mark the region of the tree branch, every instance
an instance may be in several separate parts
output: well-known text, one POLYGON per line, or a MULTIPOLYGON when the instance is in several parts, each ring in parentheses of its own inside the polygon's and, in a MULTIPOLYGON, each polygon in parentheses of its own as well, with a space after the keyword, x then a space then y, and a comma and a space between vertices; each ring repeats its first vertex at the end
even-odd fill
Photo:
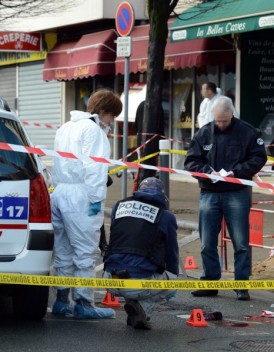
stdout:
POLYGON ((53 0, 0 0, 0 18, 2 22, 8 20, 12 18, 20 19, 21 18, 28 18, 46 14, 52 14, 60 12, 65 9, 72 7, 74 3, 72 0, 60 0, 57 2, 53 0))

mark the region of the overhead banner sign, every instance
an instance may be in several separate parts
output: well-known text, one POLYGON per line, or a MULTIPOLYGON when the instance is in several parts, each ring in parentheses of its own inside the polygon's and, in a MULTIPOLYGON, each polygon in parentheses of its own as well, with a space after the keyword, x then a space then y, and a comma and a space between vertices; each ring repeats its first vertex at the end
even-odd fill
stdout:
POLYGON ((213 0, 205 2, 200 2, 195 6, 189 7, 178 16, 170 26, 172 42, 195 39, 229 35, 237 33, 241 33, 260 30, 274 27, 274 5, 273 1, 267 0, 213 0))
POLYGON ((268 28, 274 26, 274 15, 269 16, 256 17, 241 19, 225 21, 226 22, 213 23, 205 25, 199 25, 194 27, 177 30, 172 31, 171 40, 173 42, 194 39, 212 37, 217 36, 221 36, 229 34, 246 32, 268 28))
POLYGON ((41 51, 42 45, 41 34, 39 33, 12 32, 0 32, 0 52, 2 51, 23 52, 21 51, 28 52, 37 52, 41 51))

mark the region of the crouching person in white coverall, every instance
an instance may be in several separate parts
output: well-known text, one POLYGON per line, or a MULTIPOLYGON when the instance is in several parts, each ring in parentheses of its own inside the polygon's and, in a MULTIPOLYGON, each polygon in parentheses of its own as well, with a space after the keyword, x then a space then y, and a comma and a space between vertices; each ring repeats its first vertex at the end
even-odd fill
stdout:
MULTIPOLYGON (((104 277, 109 278, 113 278, 159 280, 172 280, 177 279, 179 272, 179 258, 177 238, 177 225, 175 216, 171 212, 167 210, 167 202, 162 181, 154 177, 150 177, 143 180, 140 185, 138 191, 133 193, 133 196, 120 201, 113 207, 109 244, 104 259, 104 277)), ((149 330, 151 326, 149 321, 156 304, 165 299, 170 299, 176 292, 172 290, 150 289, 110 289, 109 291, 114 295, 124 297, 126 302, 124 308, 127 314, 127 325, 137 329, 142 329, 149 330)))
MULTIPOLYGON (((53 165, 52 176, 55 189, 52 195, 52 219, 55 240, 54 247, 54 267, 57 276, 90 278, 95 276, 95 265, 100 253, 98 249, 100 236, 100 229, 103 223, 104 209, 104 201, 106 197, 106 189, 108 168, 108 164, 93 162, 88 156, 110 158, 110 144, 107 137, 110 123, 121 113, 122 105, 119 97, 109 90, 101 89, 91 95, 87 105, 87 112, 77 111, 70 111, 71 119, 57 130, 55 141, 55 150, 69 152, 77 155, 87 156, 86 159, 56 158, 53 165)), ((52 308, 52 313, 59 315, 72 315, 76 318, 111 318, 115 316, 113 309, 95 307, 94 300, 94 292, 91 288, 77 287, 72 289, 72 298, 75 303, 74 308, 69 301, 70 288, 57 287, 57 296, 52 308)))

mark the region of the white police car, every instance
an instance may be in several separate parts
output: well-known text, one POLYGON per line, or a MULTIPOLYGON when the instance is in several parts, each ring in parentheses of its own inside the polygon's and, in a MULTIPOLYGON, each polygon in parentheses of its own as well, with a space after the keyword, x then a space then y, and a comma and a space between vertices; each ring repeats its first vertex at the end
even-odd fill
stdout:
MULTIPOLYGON (((35 319, 42 319, 46 313, 49 293, 49 287, 32 285, 10 284, 8 275, 3 273, 17 273, 22 274, 49 275, 53 244, 53 228, 51 222, 50 196, 43 172, 44 168, 38 157, 32 154, 11 151, 0 149, 0 275, 3 279, 0 283, 0 295, 7 295, 12 297, 14 316, 18 318, 35 319)), ((28 146, 33 146, 24 128, 19 119, 9 108, 5 101, 0 97, 0 143, 7 143, 28 146)))

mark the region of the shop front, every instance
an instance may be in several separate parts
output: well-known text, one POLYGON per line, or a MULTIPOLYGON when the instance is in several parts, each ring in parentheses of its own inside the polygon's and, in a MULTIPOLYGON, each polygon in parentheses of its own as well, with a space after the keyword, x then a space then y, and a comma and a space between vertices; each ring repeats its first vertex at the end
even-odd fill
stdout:
POLYGON ((63 82, 65 94, 64 98, 65 102, 65 108, 62 115, 64 123, 69 117, 69 111, 75 109, 85 110, 86 100, 94 90, 103 87, 114 89, 115 73, 116 43, 117 33, 112 29, 83 35, 77 40, 57 44, 52 50, 48 52, 44 65, 43 74, 44 81, 51 81, 55 80, 63 82))
MULTIPOLYGON (((173 144, 173 148, 181 150, 187 149, 191 138, 198 127, 196 118, 198 113, 199 105, 201 101, 200 86, 204 81, 211 80, 215 82, 225 91, 235 91, 235 83, 234 79, 235 71, 235 50, 233 41, 230 36, 222 37, 200 39, 183 42, 173 43, 168 39, 165 53, 164 76, 164 86, 162 100, 162 104, 164 112, 165 125, 165 135, 176 140, 173 144)), ((130 83, 145 83, 148 60, 149 30, 149 25, 142 25, 134 28, 131 34, 132 42, 132 54, 129 61, 130 83)), ((117 57, 115 63, 117 75, 124 75, 124 70, 125 62, 124 58, 117 57)), ((183 155, 177 155, 173 154, 173 167, 182 168, 184 159, 183 155)), ((123 121, 122 113, 118 120, 123 121)), ((134 117, 131 117, 131 123, 134 123, 134 117)), ((143 98, 141 93, 139 104, 143 98)))
MULTIPOLYGON (((204 38, 183 42, 174 43, 167 39, 164 70, 164 85, 162 100, 164 115, 164 135, 177 140, 173 144, 173 149, 187 149, 191 138, 197 128, 196 118, 201 99, 200 90, 200 84, 208 80, 212 80, 225 91, 235 92, 235 51, 234 42, 229 35, 224 37, 204 38)), ((92 91, 101 87, 110 87, 123 96, 123 90, 125 67, 125 58, 116 57, 116 45, 117 33, 112 29, 104 31, 85 35, 77 40, 64 43, 58 43, 47 55, 43 70, 43 80, 61 82, 63 89, 62 97, 64 108, 62 112, 62 123, 68 119, 70 109, 84 109, 86 100, 92 91)), ((129 60, 129 76, 130 88, 136 84, 146 87, 146 77, 148 58, 149 32, 149 25, 135 26, 131 33, 132 43, 132 54, 129 60)), ((131 135, 136 136, 134 111, 133 106, 137 107, 145 98, 145 89, 136 89, 136 85, 129 97, 134 100, 134 104, 129 101, 129 106, 131 113, 129 131, 131 135)), ((116 123, 114 135, 123 135, 123 112, 116 123)), ((121 158, 121 138, 116 138, 117 142, 114 146, 114 158, 121 158)), ((173 155, 173 167, 182 168, 184 158, 180 155, 173 155)), ((135 137, 128 142, 131 149, 137 148, 135 137)))
POLYGON ((179 18, 174 21, 171 26, 171 41, 175 43, 189 42, 198 38, 232 38, 236 54, 236 64, 235 81, 233 85, 233 77, 223 71, 229 83, 223 90, 222 80, 219 82, 224 94, 235 97, 236 110, 240 113, 240 118, 249 122, 262 130, 266 144, 270 142, 274 137, 274 72, 273 68, 274 60, 274 30, 274 3, 270 1, 250 0, 224 0, 221 2, 217 0, 213 0, 190 8, 180 14, 179 18))
MULTIPOLYGON (((39 33, 1 32, 0 37, 0 77, 1 81, 0 90, 0 96, 7 100, 11 110, 17 113, 24 124, 26 129, 35 145, 43 145, 52 148, 56 129, 60 122, 61 109, 60 104, 62 92, 61 83, 56 81, 48 84, 42 80, 43 64, 47 54, 44 46, 54 45, 55 39, 55 35, 43 35, 39 33)), ((49 161, 49 159, 44 158, 45 163, 49 161)))

